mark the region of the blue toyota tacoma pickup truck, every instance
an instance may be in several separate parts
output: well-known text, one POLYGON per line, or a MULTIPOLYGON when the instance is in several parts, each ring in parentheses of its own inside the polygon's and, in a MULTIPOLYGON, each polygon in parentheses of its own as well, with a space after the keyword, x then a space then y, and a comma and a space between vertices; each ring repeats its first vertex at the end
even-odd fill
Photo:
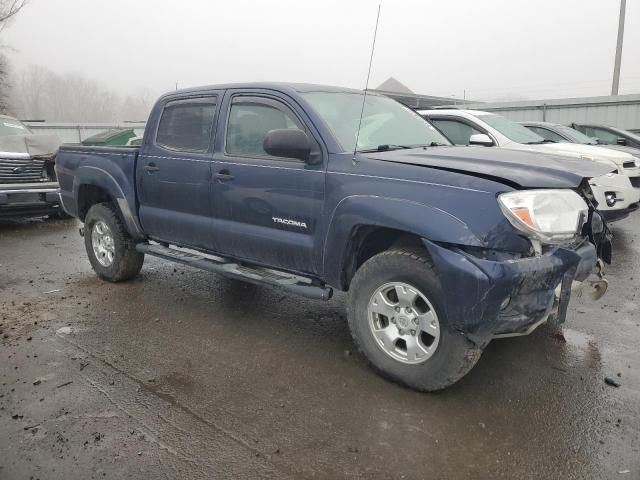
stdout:
MULTIPOLYGON (((494 338, 528 333, 547 319, 563 322, 572 288, 589 277, 611 253, 607 228, 596 209, 586 179, 607 173, 607 168, 589 161, 575 161, 534 153, 454 146, 413 111, 386 97, 347 89, 310 85, 264 83, 211 86, 172 92, 161 97, 153 108, 141 146, 108 148, 68 145, 59 150, 56 167, 64 210, 84 222, 83 231, 88 257, 97 275, 110 282, 127 280, 139 273, 147 254, 253 282, 272 284, 312 298, 329 299, 334 289, 348 292, 348 321, 355 343, 374 368, 385 377, 419 390, 430 391, 453 385, 476 364, 484 347, 494 338)), ((605 289, 605 280, 589 280, 593 289, 605 289)))

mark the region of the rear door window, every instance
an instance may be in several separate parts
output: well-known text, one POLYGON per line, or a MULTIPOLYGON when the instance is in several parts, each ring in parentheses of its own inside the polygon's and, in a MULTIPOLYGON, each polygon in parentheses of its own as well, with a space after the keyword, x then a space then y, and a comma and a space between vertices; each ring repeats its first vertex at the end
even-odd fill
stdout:
POLYGON ((172 150, 190 152, 206 152, 209 148, 216 106, 216 98, 184 100, 167 103, 164 109, 160 120, 156 137, 156 143, 165 148, 172 150))

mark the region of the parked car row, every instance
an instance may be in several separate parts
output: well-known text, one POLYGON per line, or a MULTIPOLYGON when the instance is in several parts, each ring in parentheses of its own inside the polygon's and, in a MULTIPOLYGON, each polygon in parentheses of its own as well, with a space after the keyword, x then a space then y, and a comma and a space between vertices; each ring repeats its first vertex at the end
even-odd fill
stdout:
POLYGON ((222 85, 171 92, 161 97, 152 109, 140 147, 62 146, 56 164, 65 211, 82 221, 87 256, 97 276, 114 283, 136 277, 148 255, 251 282, 272 284, 294 293, 326 301, 335 289, 347 292, 348 323, 355 343, 377 372, 390 379, 419 390, 438 390, 452 385, 473 368, 487 344, 495 338, 527 334, 546 321, 564 322, 572 290, 585 289, 597 297, 607 291, 601 264, 611 259, 610 233, 600 211, 601 200, 606 207, 607 185, 630 180, 626 154, 585 146, 567 156, 520 125, 505 124, 493 117, 479 126, 473 114, 461 124, 471 146, 454 146, 456 132, 433 126, 410 109, 385 96, 340 88, 301 84, 259 83, 222 85), (484 148, 489 142, 502 148, 484 148))
POLYGON ((589 179, 593 195, 599 210, 609 222, 623 219, 640 207, 640 150, 635 151, 637 156, 631 154, 632 150, 618 146, 614 149, 598 145, 595 141, 568 127, 537 122, 519 124, 495 113, 473 110, 439 109, 437 110, 420 110, 420 114, 442 132, 455 145, 478 145, 515 150, 524 150, 556 155, 569 161, 571 159, 583 159, 610 166, 611 170, 604 175, 589 179))

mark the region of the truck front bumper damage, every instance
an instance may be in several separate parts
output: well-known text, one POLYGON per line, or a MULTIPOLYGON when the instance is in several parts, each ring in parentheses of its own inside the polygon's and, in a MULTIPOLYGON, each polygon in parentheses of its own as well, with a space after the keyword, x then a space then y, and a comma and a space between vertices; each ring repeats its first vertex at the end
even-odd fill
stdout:
MULTIPOLYGON (((533 257, 492 260, 481 258, 454 247, 445 247, 423 239, 423 243, 430 253, 442 286, 445 312, 450 325, 480 347, 485 346, 492 338, 526 334, 553 315, 558 323, 564 322, 572 289, 591 275, 599 264, 595 246, 587 240, 575 248, 549 247, 542 255, 533 257)), ((606 282, 602 281, 596 285, 606 291, 606 282)))

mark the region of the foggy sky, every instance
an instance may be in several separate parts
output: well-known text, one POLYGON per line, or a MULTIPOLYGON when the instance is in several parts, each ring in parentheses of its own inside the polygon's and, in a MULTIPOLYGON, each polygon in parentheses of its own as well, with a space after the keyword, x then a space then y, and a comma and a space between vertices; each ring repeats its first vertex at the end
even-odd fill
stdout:
MULTIPOLYGON (((43 65, 59 73, 80 72, 124 93, 143 87, 157 93, 181 87, 228 82, 269 80, 305 82, 364 88, 378 0, 285 1, 207 0, 33 0, 3 34, 2 42, 15 50, 7 52, 15 69, 33 64, 43 65)), ((382 10, 370 86, 375 87, 392 75, 417 93, 462 97, 466 88, 467 98, 482 99, 545 98, 610 94, 619 7, 619 0, 383 0, 382 10)), ((625 40, 619 93, 640 93, 640 0, 628 0, 625 40)))

